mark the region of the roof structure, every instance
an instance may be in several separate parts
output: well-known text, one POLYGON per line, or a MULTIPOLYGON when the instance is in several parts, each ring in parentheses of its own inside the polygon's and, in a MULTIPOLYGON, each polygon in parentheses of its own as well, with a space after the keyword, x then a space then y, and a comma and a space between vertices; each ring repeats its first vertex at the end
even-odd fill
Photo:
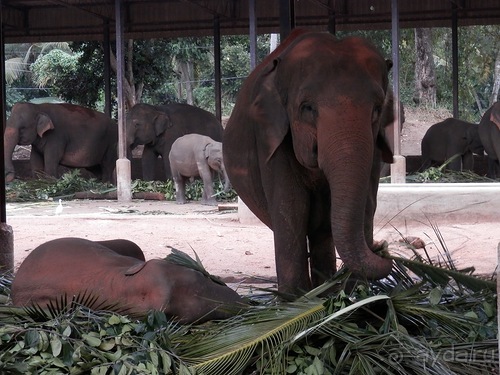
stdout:
MULTIPOLYGON (((166 37, 213 35, 214 19, 217 18, 221 34, 247 34, 250 26, 249 17, 250 4, 255 3, 256 27, 257 33, 278 32, 280 17, 280 4, 288 2, 293 6, 295 25, 315 29, 326 30, 328 26, 335 25, 336 30, 391 29, 391 0, 122 0, 124 12, 124 37, 135 39, 166 37)), ((110 30, 114 31, 115 21, 115 0, 3 0, 1 4, 5 43, 83 40, 103 40, 103 29, 109 25, 110 30)), ((452 14, 456 12, 459 26, 483 24, 500 24, 500 6, 498 0, 399 0, 400 27, 451 27, 452 14)))

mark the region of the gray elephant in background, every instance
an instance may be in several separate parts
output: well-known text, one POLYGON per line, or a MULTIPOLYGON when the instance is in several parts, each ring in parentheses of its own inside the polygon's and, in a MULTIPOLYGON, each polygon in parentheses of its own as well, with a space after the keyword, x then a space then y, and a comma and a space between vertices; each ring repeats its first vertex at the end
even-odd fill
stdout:
POLYGON ((213 179, 214 172, 222 175, 224 182, 224 191, 229 191, 230 184, 223 161, 222 143, 215 141, 210 137, 198 134, 189 134, 178 138, 173 144, 169 156, 170 167, 175 185, 176 193, 176 203, 181 204, 186 203, 185 192, 185 186, 188 179, 199 177, 202 179, 204 187, 201 203, 207 205, 216 205, 217 202, 214 196, 213 179))
POLYGON ((49 176, 58 177, 58 166, 63 166, 73 168, 85 168, 98 173, 103 181, 112 182, 117 156, 118 129, 116 122, 103 113, 81 106, 70 104, 54 104, 50 103, 38 104, 19 102, 14 105, 10 116, 7 122, 4 134, 5 177, 8 183, 16 177, 12 161, 12 155, 16 145, 32 145, 30 159, 33 173, 44 172, 49 176))
POLYGON ((422 140, 421 146, 422 162, 422 169, 426 169, 433 165, 442 164, 455 155, 462 155, 456 158, 447 165, 447 168, 458 171, 465 170, 473 170, 473 154, 484 155, 484 148, 479 136, 478 125, 457 119, 453 118, 448 118, 441 122, 435 124, 430 127, 425 134, 422 140))
POLYGON ((478 127, 479 132, 479 136, 486 152, 488 155, 488 177, 492 178, 496 178, 500 177, 500 105, 500 101, 493 104, 483 115, 478 127))
POLYGON ((127 143, 131 150, 140 145, 144 145, 142 157, 142 172, 144 180, 155 180, 155 166, 157 157, 162 156, 165 174, 161 179, 172 177, 168 156, 173 143, 178 138, 189 133, 196 133, 208 136, 217 141, 222 141, 223 128, 221 124, 213 114, 200 108, 186 104, 174 103, 158 106, 141 103, 134 106, 127 114, 126 121, 127 143))

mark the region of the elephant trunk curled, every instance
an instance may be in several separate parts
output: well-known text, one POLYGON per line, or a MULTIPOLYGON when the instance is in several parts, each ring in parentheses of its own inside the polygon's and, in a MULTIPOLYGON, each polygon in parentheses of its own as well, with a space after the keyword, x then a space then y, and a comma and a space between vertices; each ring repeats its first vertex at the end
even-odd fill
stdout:
POLYGON ((16 128, 6 127, 4 134, 4 158, 5 176, 6 182, 11 182, 15 176, 15 172, 12 160, 12 156, 16 145, 18 144, 19 138, 19 133, 16 128))
POLYGON ((367 244, 367 239, 371 241, 373 234, 372 225, 365 226, 367 220, 373 220, 366 216, 373 214, 375 208, 365 209, 375 197, 369 197, 374 191, 369 187, 374 151, 374 144, 371 129, 364 131, 357 132, 352 129, 363 129, 363 126, 353 125, 362 119, 340 117, 340 123, 351 124, 348 128, 336 127, 334 131, 329 131, 322 134, 318 131, 318 162, 328 181, 331 193, 331 212, 332 234, 335 245, 340 257, 350 271, 357 276, 369 279, 378 279, 386 277, 390 273, 392 266, 392 260, 384 259, 372 252, 370 248, 372 243, 367 244), (365 234, 365 230, 371 232, 365 234))

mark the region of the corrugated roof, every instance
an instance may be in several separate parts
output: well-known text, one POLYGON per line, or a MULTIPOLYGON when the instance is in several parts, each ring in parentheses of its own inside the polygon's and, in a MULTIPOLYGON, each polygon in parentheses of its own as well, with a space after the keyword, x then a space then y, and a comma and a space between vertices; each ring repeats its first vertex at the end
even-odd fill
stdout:
MULTIPOLYGON (((115 20, 114 0, 2 0, 2 11, 5 41, 9 43, 42 41, 102 39, 104 27, 108 22, 113 33, 115 20)), ((125 31, 125 38, 141 39, 161 37, 213 35, 214 17, 218 17, 222 34, 236 34, 249 33, 248 0, 123 0, 125 31)), ((325 30, 329 22, 334 20, 337 30, 376 29, 391 28, 391 0, 294 0, 296 25, 325 30)), ((399 0, 401 27, 434 27, 451 25, 452 10, 455 6, 460 25, 485 24, 500 24, 500 0, 399 0)), ((279 0, 256 0, 257 33, 279 32, 279 0)))

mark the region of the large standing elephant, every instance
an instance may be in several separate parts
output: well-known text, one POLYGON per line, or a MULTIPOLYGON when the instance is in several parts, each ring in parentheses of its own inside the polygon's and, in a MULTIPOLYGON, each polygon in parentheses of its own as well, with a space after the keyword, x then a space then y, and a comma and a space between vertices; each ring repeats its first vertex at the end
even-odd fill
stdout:
POLYGON ((36 304, 43 307, 65 298, 69 304, 74 296, 87 296, 86 301, 87 307, 96 309, 105 308, 121 313, 144 317, 150 310, 162 310, 169 316, 183 323, 200 323, 207 320, 228 318, 244 307, 243 299, 233 290, 224 284, 216 282, 198 271, 165 260, 155 259, 145 262, 132 256, 121 255, 120 242, 116 240, 112 243, 96 242, 80 238, 60 238, 45 243, 34 249, 23 262, 16 273, 12 285, 12 298, 14 306, 27 306, 36 304))
POLYGON ((4 132, 5 172, 7 181, 13 181, 15 173, 12 161, 12 155, 16 145, 32 145, 30 160, 33 172, 42 171, 51 176, 57 177, 57 170, 60 165, 73 168, 87 168, 93 170, 99 168, 101 180, 110 182, 114 180, 113 176, 117 155, 118 130, 116 122, 104 114, 84 107, 71 104, 34 104, 21 102, 14 104, 4 132))
POLYGON ((172 178, 168 157, 173 142, 178 138, 186 134, 196 133, 208 136, 217 141, 222 141, 223 128, 220 122, 209 112, 197 107, 186 104, 174 103, 158 106, 141 103, 136 105, 128 112, 126 122, 128 146, 132 149, 139 145, 144 145, 142 157, 142 171, 144 180, 154 180, 156 159, 160 155, 163 159, 164 167, 167 178, 172 178))
POLYGON ((274 233, 275 255, 279 290, 284 293, 299 294, 327 280, 336 270, 335 247, 346 265, 357 276, 378 279, 389 275, 393 263, 373 253, 373 224, 381 161, 392 162, 392 153, 384 138, 384 128, 393 121, 393 109, 387 103, 392 102, 388 86, 388 70, 392 64, 384 59, 370 43, 360 38, 337 39, 331 34, 296 30, 253 71, 243 84, 225 131, 223 141, 224 160, 231 183, 242 200, 274 233))
POLYGON ((457 119, 453 118, 448 118, 441 122, 432 125, 427 131, 422 139, 421 145, 422 165, 422 169, 426 169, 435 164, 442 164, 455 155, 461 155, 450 162, 447 166, 449 169, 458 171, 463 170, 473 170, 474 159, 473 154, 484 155, 484 149, 478 131, 478 125, 457 119))
POLYGON ((179 138, 173 143, 169 156, 170 167, 176 190, 176 202, 180 204, 186 203, 185 192, 185 186, 188 179, 199 177, 202 179, 204 185, 201 203, 207 205, 216 205, 217 202, 214 196, 213 180, 212 178, 215 173, 221 174, 225 184, 224 190, 228 191, 230 186, 223 160, 222 143, 218 142, 207 136, 192 133, 185 135, 179 138))
POLYGON ((500 104, 500 100, 492 105, 484 114, 479 124, 479 136, 489 159, 488 166, 488 176, 491 178, 496 178, 500 177, 500 104))

